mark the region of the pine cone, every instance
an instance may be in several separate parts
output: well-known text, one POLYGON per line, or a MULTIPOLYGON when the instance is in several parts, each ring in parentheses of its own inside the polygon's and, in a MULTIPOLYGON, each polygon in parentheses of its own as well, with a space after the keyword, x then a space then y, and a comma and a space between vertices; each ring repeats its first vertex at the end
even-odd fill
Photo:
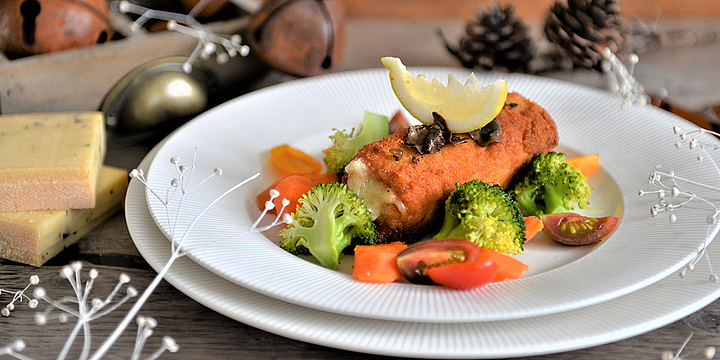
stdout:
POLYGON ((527 71, 535 52, 535 47, 526 27, 522 21, 515 16, 513 6, 502 8, 496 2, 491 8, 484 11, 480 10, 475 20, 466 25, 466 34, 459 42, 458 47, 453 47, 445 41, 446 48, 461 61, 463 66, 467 68, 481 67, 487 69, 504 68, 510 71, 527 71))
POLYGON ((630 37, 621 18, 618 0, 568 0, 567 5, 560 1, 554 3, 545 21, 544 30, 546 36, 549 41, 559 46, 570 58, 576 67, 600 70, 600 65, 602 58, 602 50, 607 47, 614 53, 617 54, 630 47, 630 37))

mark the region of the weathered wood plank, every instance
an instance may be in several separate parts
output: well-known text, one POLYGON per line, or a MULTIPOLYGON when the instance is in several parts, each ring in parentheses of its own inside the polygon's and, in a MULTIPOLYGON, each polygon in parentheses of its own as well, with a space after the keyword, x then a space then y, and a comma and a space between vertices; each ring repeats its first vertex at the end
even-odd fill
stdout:
MULTIPOLYGON (((425 0, 341 0, 347 9, 347 16, 354 18, 394 18, 417 19, 460 18, 468 19, 474 17, 480 6, 490 6, 494 0, 467 1, 463 0, 447 0, 443 1, 425 0)), ((684 0, 628 0, 620 2, 622 11, 625 16, 631 17, 650 18, 660 15, 664 18, 684 18, 695 17, 710 18, 720 16, 720 2, 713 0, 700 0, 696 1, 684 0)), ((524 19, 531 20, 544 19, 555 0, 508 0, 502 2, 503 5, 512 4, 515 8, 517 15, 524 19)))
MULTIPOLYGON (((168 31, 147 36, 141 35, 90 47, 28 57, 14 60, 4 63, 0 62, 0 113, 5 114, 51 111, 66 111, 97 110, 112 87, 127 74, 141 65, 154 60, 174 56, 189 56, 197 44, 197 39, 175 32, 168 31)), ((212 29, 223 34, 231 34, 240 31, 247 22, 246 17, 225 22, 213 24, 212 29)), ((232 74, 232 69, 243 68, 242 58, 235 58, 225 65, 228 73, 232 74)))
MULTIPOLYGON (((327 348, 289 339, 263 331, 225 317, 188 298, 163 280, 143 308, 140 315, 156 318, 158 324, 147 344, 145 354, 149 353, 159 346, 162 336, 170 336, 180 345, 180 352, 166 356, 171 359, 367 359, 368 355, 327 348)), ((676 351, 688 335, 694 331, 694 336, 686 349, 686 353, 701 351, 707 346, 717 346, 720 333, 720 301, 716 301, 698 312, 663 328, 629 339, 587 349, 558 354, 539 356, 525 359, 542 360, 623 359, 650 360, 660 359, 663 351, 676 351)), ((44 310, 46 305, 42 301, 37 310, 28 309, 25 304, 18 305, 9 318, 1 317, 0 346, 8 344, 16 339, 22 339, 28 344, 23 354, 38 359, 56 358, 74 323, 73 320, 64 324, 54 321, 41 327, 34 324, 33 317, 36 312, 44 310)), ((70 285, 58 275, 60 267, 51 266, 38 269, 19 265, 5 264, 0 267, 0 278, 5 289, 18 289, 27 285, 29 276, 37 274, 48 294, 55 298, 72 295, 70 285)), ((100 274, 91 296, 105 296, 115 284, 120 273, 127 273, 131 278, 130 285, 141 291, 150 283, 155 275, 155 271, 97 266, 84 262, 84 269, 97 268, 100 274)), ((119 310, 92 323, 92 332, 95 346, 111 332, 129 307, 128 303, 119 310)), ((128 359, 133 347, 136 326, 133 321, 105 359, 128 359)), ((79 348, 75 347, 68 358, 77 358, 79 348)), ((5 294, 0 300, 0 305, 4 306, 7 298, 5 294)), ((373 355, 373 359, 390 359, 373 355)))

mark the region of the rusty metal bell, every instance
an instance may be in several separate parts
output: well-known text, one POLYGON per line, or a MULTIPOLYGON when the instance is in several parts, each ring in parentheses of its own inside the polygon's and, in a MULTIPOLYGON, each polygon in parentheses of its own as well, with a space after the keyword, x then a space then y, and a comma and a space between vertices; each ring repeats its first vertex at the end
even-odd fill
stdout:
POLYGON ((105 42, 112 38, 113 32, 109 19, 109 7, 106 0, 1 0, 0 5, 0 49, 6 53, 22 56, 53 52, 105 42))
POLYGON ((331 71, 334 66, 340 62, 344 50, 345 32, 345 12, 342 3, 337 0, 267 0, 250 21, 246 38, 253 53, 275 68, 293 75, 304 76, 318 75, 331 71))

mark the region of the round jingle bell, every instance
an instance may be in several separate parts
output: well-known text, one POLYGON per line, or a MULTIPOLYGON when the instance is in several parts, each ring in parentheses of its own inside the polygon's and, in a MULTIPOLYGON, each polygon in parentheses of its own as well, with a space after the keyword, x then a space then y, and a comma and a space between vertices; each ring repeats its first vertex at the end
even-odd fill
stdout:
POLYGON ((252 52, 273 67, 290 74, 301 76, 317 75, 329 72, 341 59, 344 50, 345 32, 345 11, 340 1, 334 0, 269 0, 264 3, 262 7, 251 19, 248 29, 247 40, 252 52))
POLYGON ((107 0, 1 0, 0 6, 0 49, 6 53, 22 56, 53 52, 73 48, 107 42, 114 35, 109 19, 109 8, 107 0))

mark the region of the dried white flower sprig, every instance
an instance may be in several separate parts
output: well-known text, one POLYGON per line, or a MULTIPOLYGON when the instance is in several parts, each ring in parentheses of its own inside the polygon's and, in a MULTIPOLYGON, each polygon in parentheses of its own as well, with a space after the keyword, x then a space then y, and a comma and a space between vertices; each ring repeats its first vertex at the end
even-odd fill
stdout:
POLYGON ((25 301, 27 302, 29 308, 33 309, 37 307, 38 303, 37 299, 28 297, 25 293, 30 287, 39 284, 39 278, 36 274, 30 277, 29 282, 23 289, 17 291, 13 291, 5 289, 0 288, 0 295, 5 294, 13 295, 11 301, 4 306, 0 312, 2 316, 6 317, 10 316, 11 311, 15 310, 15 304, 25 301))
POLYGON ((661 360, 677 360, 704 359, 713 359, 717 352, 716 348, 713 346, 709 346, 705 347, 702 351, 695 352, 687 355, 682 354, 687 345, 692 338, 695 333, 691 333, 686 339, 677 352, 673 353, 672 351, 666 351, 662 353, 661 360))
POLYGON ((639 61, 639 57, 635 54, 629 55, 628 60, 630 68, 628 69, 620 60, 608 47, 603 50, 603 59, 601 63, 601 68, 608 78, 608 84, 610 91, 617 93, 622 97, 622 108, 624 109, 632 105, 637 104, 644 105, 649 103, 650 98, 645 92, 643 85, 637 81, 633 75, 634 67, 639 61))
MULTIPOLYGON (((720 210, 714 202, 720 192, 720 188, 679 176, 673 171, 666 170, 659 164, 649 177, 648 182, 657 189, 650 191, 639 190, 639 196, 652 194, 658 196, 658 201, 651 206, 650 212, 653 217, 664 211, 669 212, 669 222, 674 223, 679 219, 675 211, 687 206, 693 202, 702 202, 709 208, 710 212, 707 218, 708 228, 707 234, 702 247, 695 258, 689 262, 680 274, 684 278, 688 271, 694 271, 697 264, 704 256, 707 260, 711 274, 710 281, 715 282, 719 279, 718 275, 714 272, 710 259, 706 256, 707 248, 714 239, 713 230, 719 225, 718 220, 720 210), (699 194, 700 191, 706 192, 711 195, 699 194), (688 190, 687 187, 693 187, 694 191, 688 190)), ((708 151, 714 151, 718 149, 718 145, 705 142, 695 136, 706 133, 718 135, 714 132, 699 128, 685 129, 675 126, 672 131, 681 138, 675 145, 679 150, 686 145, 691 150, 695 150, 703 152, 696 158, 699 162, 708 158, 719 172, 720 168, 711 156, 708 156, 708 151)))
POLYGON ((279 216, 274 219, 271 224, 263 227, 258 227, 259 224, 269 211, 274 209, 275 207, 273 200, 280 196, 279 190, 274 189, 269 190, 270 199, 264 203, 264 210, 260 216, 252 226, 250 230, 252 232, 263 232, 268 230, 272 228, 281 223, 288 224, 292 223, 292 218, 290 214, 284 213, 284 209, 290 204, 290 200, 283 198, 281 201, 282 207, 278 213, 283 214, 282 219, 279 216))
POLYGON ((187 73, 192 72, 192 66, 197 59, 207 59, 214 54, 217 62, 223 64, 238 55, 244 57, 249 54, 250 48, 246 45, 241 44, 242 39, 240 35, 236 34, 226 37, 221 36, 214 33, 196 19, 196 15, 200 13, 210 1, 208 0, 200 0, 187 15, 164 11, 155 10, 131 3, 128 1, 114 1, 111 5, 113 9, 123 14, 132 13, 140 17, 132 23, 132 30, 136 31, 151 19, 163 20, 168 21, 167 29, 197 38, 198 44, 183 65, 183 70, 187 73))
MULTIPOLYGON (((38 325, 46 324, 49 320, 68 321, 72 316, 78 320, 58 358, 64 360, 82 329, 83 341, 80 359, 102 359, 134 318, 139 328, 131 360, 139 359, 147 339, 153 334, 153 330, 157 324, 153 318, 138 315, 139 311, 159 284, 175 261, 186 254, 182 244, 200 218, 215 204, 229 194, 260 175, 257 173, 231 187, 212 201, 196 214, 190 224, 185 229, 179 229, 177 221, 181 211, 184 198, 196 188, 216 176, 222 176, 222 170, 217 168, 196 185, 191 184, 194 171, 197 152, 196 147, 190 167, 180 163, 179 157, 171 157, 170 162, 175 168, 176 177, 170 180, 170 185, 163 193, 150 188, 142 170, 136 168, 129 175, 145 186, 154 197, 162 203, 166 211, 166 217, 170 229, 171 255, 167 262, 153 280, 140 295, 134 287, 127 285, 131 279, 125 274, 121 274, 117 284, 105 299, 96 298, 90 299, 90 293, 99 274, 97 270, 91 269, 87 275, 89 279, 83 284, 82 279, 82 264, 78 262, 70 264, 62 269, 61 276, 67 279, 75 293, 75 297, 67 297, 56 300, 50 298, 43 288, 35 287, 33 295, 51 305, 47 310, 34 316, 38 325), (91 355, 91 340, 90 323, 115 310, 135 297, 138 298, 114 330, 91 355), (174 215, 170 214, 169 205, 178 197, 179 205, 174 215), (126 294, 117 299, 124 286, 126 294), (55 310, 60 310, 60 314, 54 315, 55 310)), ((273 201, 279 194, 275 191, 265 206, 265 210, 248 232, 256 232, 265 231, 289 219, 286 215, 282 222, 278 216, 269 226, 257 227, 261 220, 274 206, 273 201)), ((25 344, 21 339, 16 341, 0 349, 0 355, 6 355, 23 360, 32 360, 20 353, 25 348, 25 344)), ((151 360, 155 359, 165 352, 176 352, 179 348, 172 338, 165 336, 160 347, 146 359, 151 360)), ((40 280, 32 276, 30 285, 36 285, 40 280)), ((18 299, 22 298, 27 288, 19 292, 18 299)), ((282 200, 283 209, 290 203, 286 200, 282 200)), ((37 305, 37 300, 30 299, 31 306, 37 305)))
POLYGON ((179 192, 180 204, 177 210, 178 215, 182 210, 182 204, 185 196, 198 186, 204 183, 214 176, 222 176, 222 170, 216 167, 211 174, 195 186, 190 186, 195 167, 197 149, 196 147, 190 166, 180 164, 179 157, 173 156, 169 162, 175 166, 177 177, 170 180, 170 186, 165 192, 165 197, 161 196, 154 190, 149 187, 142 169, 135 169, 129 175, 136 179, 149 189, 151 194, 162 202, 166 210, 168 224, 170 225, 171 255, 168 261, 149 285, 113 332, 90 359, 96 360, 101 359, 126 328, 164 277, 174 262, 187 254, 182 245, 187 236, 201 217, 215 204, 229 194, 260 175, 257 173, 235 185, 220 195, 201 210, 178 238, 177 220, 174 221, 169 213, 169 205, 175 194, 179 192))

